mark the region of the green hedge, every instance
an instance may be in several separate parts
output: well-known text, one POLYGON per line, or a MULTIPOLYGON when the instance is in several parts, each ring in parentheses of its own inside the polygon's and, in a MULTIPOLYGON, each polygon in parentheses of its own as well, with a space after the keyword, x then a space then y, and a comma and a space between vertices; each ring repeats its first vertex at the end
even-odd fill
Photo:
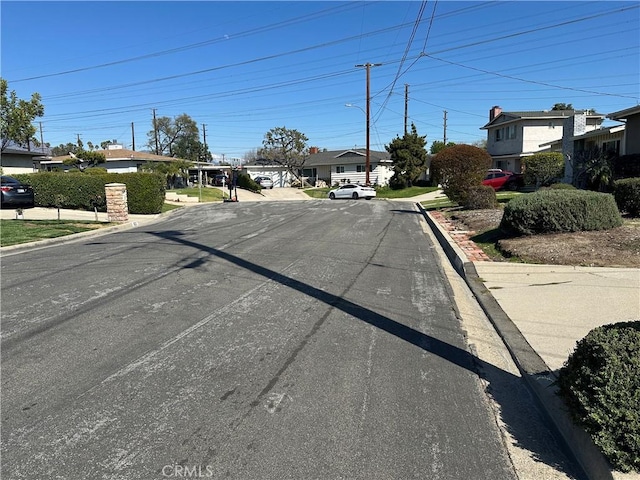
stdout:
POLYGON ((259 184, 252 179, 248 174, 242 173, 238 173, 237 178, 237 187, 245 189, 255 192, 260 192, 262 188, 259 184))
POLYGON ((608 194, 581 190, 550 189, 516 197, 506 204, 500 227, 507 232, 526 235, 544 233, 585 231, 610 229, 622 225, 622 218, 612 195, 608 194))
POLYGON ((583 426, 615 468, 625 472, 633 470, 640 472, 640 320, 603 326, 593 330, 579 342, 559 373, 558 382, 559 392, 577 422, 583 426))
POLYGON ((637 217, 640 213, 640 178, 628 178, 614 182, 614 197, 618 206, 619 210, 627 213, 632 216, 637 217))
POLYGON ((165 195, 165 176, 153 173, 118 173, 102 174, 39 172, 41 173, 12 175, 20 180, 33 186, 36 206, 85 210, 93 211, 95 207, 100 211, 106 211, 105 184, 112 183, 124 183, 127 187, 127 195, 129 214, 156 214, 161 212, 165 195))
POLYGON ((576 187, 570 184, 564 183, 554 183, 546 187, 541 187, 541 190, 547 189, 566 190, 576 190, 576 187))

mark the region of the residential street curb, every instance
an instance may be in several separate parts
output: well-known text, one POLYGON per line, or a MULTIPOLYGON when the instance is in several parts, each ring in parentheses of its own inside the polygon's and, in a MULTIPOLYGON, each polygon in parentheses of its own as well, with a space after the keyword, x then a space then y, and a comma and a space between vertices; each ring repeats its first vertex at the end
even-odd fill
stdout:
POLYGON ((498 303, 479 277, 475 267, 442 227, 418 202, 419 208, 455 270, 463 278, 485 313, 502 339, 525 382, 565 445, 566 449, 573 457, 584 473, 584 477, 590 480, 614 480, 611 465, 593 442, 590 436, 580 427, 573 423, 563 402, 556 394, 557 389, 555 385, 556 375, 552 372, 498 303))

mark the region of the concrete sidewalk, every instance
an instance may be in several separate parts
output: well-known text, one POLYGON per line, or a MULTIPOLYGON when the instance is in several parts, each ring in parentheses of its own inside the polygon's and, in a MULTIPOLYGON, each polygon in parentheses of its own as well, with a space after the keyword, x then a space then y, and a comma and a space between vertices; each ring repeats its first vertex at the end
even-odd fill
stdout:
POLYGON ((626 268, 582 267, 521 264, 500 262, 474 262, 477 273, 485 286, 551 370, 555 371, 561 368, 578 341, 594 328, 607 324, 640 319, 640 269, 626 268))
MULTIPOLYGON (((22 210, 22 219, 29 220, 79 220, 105 222, 109 221, 106 212, 95 212, 79 210, 64 209, 36 207, 22 210)), ((129 222, 137 222, 139 223, 152 221, 160 217, 161 214, 151 215, 145 215, 129 214, 129 222)), ((18 219, 18 212, 14 209, 0 209, 0 219, 18 219)))

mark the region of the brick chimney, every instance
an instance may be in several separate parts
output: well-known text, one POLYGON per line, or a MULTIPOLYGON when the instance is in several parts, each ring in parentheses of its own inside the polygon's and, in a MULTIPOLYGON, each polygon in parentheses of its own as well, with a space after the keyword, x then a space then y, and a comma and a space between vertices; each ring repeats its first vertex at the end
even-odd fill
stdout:
POLYGON ((319 152, 319 148, 317 147, 310 147, 309 149, 309 153, 310 155, 317 154, 319 152))
POLYGON ((502 108, 499 106, 494 106, 490 109, 489 116, 489 121, 491 121, 493 120, 502 113, 502 108))

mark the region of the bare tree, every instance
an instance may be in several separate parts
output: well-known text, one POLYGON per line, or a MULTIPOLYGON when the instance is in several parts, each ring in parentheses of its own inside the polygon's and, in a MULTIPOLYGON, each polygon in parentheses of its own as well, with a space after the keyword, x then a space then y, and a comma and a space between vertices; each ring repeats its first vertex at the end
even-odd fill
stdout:
POLYGON ((276 127, 266 133, 263 142, 263 146, 258 152, 258 156, 273 162, 279 165, 286 167, 288 172, 302 183, 301 169, 309 155, 307 144, 308 138, 302 133, 294 129, 288 129, 285 127, 276 127))

